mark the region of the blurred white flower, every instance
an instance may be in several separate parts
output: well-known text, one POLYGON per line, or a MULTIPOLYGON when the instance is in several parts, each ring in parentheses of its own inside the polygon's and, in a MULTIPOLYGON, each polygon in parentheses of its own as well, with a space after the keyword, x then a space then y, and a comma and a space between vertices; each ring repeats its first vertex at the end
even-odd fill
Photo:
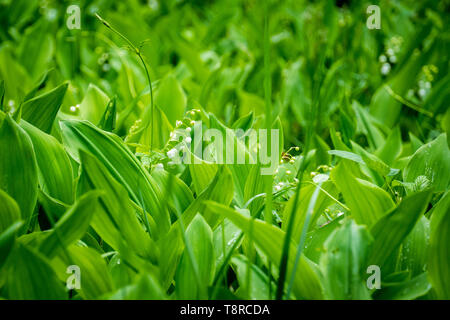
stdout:
POLYGON ((381 73, 384 75, 390 74, 389 73, 391 70, 391 65, 388 63, 384 63, 381 68, 381 73))
POLYGON ((422 96, 422 98, 426 96, 427 92, 426 89, 422 88, 420 89, 419 89, 418 93, 421 98, 422 96))
POLYGON ((178 151, 176 151, 178 150, 174 148, 172 149, 167 152, 167 156, 172 159, 173 158, 175 157, 178 151))

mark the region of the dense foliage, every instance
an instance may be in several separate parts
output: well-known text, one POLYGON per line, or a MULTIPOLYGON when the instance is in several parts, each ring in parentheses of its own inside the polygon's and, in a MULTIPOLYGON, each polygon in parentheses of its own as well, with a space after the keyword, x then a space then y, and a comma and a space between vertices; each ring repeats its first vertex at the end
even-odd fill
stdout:
POLYGON ((450 299, 450 155, 448 135, 450 129, 449 0, 398 1, 206 0, 92 1, 0 0, 0 299, 450 299), (227 130, 278 129, 276 167, 269 175, 261 175, 262 162, 239 164, 218 162, 219 150, 208 161, 197 159, 192 163, 173 162, 180 135, 188 142, 195 141, 195 125, 223 133, 231 144, 249 157, 250 151, 261 152, 261 144, 227 130), (367 28, 367 7, 372 4, 380 6, 381 29, 367 28), (75 29, 77 10, 67 10, 72 5, 79 5, 80 27, 75 29))

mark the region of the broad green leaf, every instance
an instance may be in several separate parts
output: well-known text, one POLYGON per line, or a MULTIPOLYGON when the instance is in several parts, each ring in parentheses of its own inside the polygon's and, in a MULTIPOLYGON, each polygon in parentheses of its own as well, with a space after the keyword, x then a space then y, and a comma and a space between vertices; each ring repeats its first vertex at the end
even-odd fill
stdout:
POLYGON ((57 114, 63 101, 68 86, 67 82, 50 91, 24 102, 22 106, 22 118, 33 125, 46 133, 50 133, 57 114))
POLYGON ((230 252, 230 251, 239 239, 242 233, 240 229, 233 224, 230 220, 224 219, 214 231, 213 237, 215 254, 216 258, 216 268, 218 271, 221 266, 225 261, 225 259, 230 252))
POLYGON ((38 91, 45 86, 45 85, 48 80, 50 72, 54 69, 49 69, 51 70, 46 70, 42 75, 39 80, 34 86, 27 94, 24 98, 24 101, 30 100, 35 97, 38 91))
MULTIPOLYGON (((379 88, 375 93, 372 98, 370 109, 371 114, 378 120, 387 126, 392 127, 398 120, 400 113, 401 113, 402 103, 395 98, 395 95, 404 96, 410 88, 414 85, 416 78, 422 67, 426 62, 433 51, 433 45, 430 45, 425 52, 421 52, 418 50, 414 51, 412 47, 410 52, 413 53, 408 61, 402 67, 399 72, 384 85, 379 88)), ((422 39, 426 39, 424 34, 422 39)))
POLYGON ((421 217, 411 232, 404 241, 401 246, 400 257, 400 263, 399 263, 401 270, 410 270, 411 277, 415 277, 423 273, 426 268, 429 248, 430 228, 430 224, 428 219, 424 217, 421 217))
POLYGON ((190 224, 192 220, 198 212, 202 213, 213 230, 220 221, 220 216, 211 211, 203 201, 210 200, 229 205, 233 198, 233 184, 231 175, 228 169, 221 167, 211 183, 189 206, 182 215, 180 219, 173 223, 169 232, 164 238, 160 239, 159 243, 161 256, 160 261, 163 283, 163 287, 167 288, 171 281, 180 257, 184 248, 184 244, 181 233, 180 224, 181 220, 185 228, 190 224))
MULTIPOLYGON (((258 163, 257 165, 251 165, 245 184, 244 191, 244 197, 243 199, 246 205, 252 198, 258 195, 265 193, 267 189, 266 186, 267 180, 261 173, 261 167, 258 163)), ((260 197, 252 200, 248 206, 248 208, 254 216, 262 207, 264 203, 264 197, 260 197)))
POLYGON ((98 202, 98 198, 102 192, 96 191, 91 191, 79 198, 67 211, 59 220, 41 243, 39 249, 44 255, 50 258, 56 255, 60 249, 64 249, 75 241, 81 238, 86 232, 91 222, 93 216, 97 209, 98 202))
POLYGON ((149 274, 143 274, 138 277, 132 285, 129 285, 118 290, 114 293, 105 297, 106 299, 115 300, 164 300, 168 298, 155 278, 149 274))
POLYGON ((297 240, 300 239, 307 214, 310 209, 311 218, 308 230, 315 226, 317 220, 323 212, 333 201, 330 196, 337 198, 337 189, 331 181, 326 181, 325 183, 318 185, 306 185, 300 189, 300 196, 296 204, 294 204, 295 196, 291 197, 285 207, 283 213, 283 218, 282 229, 286 230, 290 222, 291 218, 292 207, 295 206, 295 221, 293 226, 292 237, 297 240))
POLYGON ((428 273, 430 281, 439 299, 450 299, 450 229, 450 208, 449 193, 447 193, 445 199, 443 199, 438 212, 434 211, 431 222, 431 228, 430 245, 428 263, 428 273))
POLYGON ((32 142, 35 151, 38 168, 38 176, 41 189, 43 191, 51 197, 68 204, 73 203, 74 197, 73 177, 72 168, 69 158, 63 147, 54 137, 47 134, 27 122, 22 120, 19 125, 26 131, 32 142))
POLYGON ((431 190, 424 190, 407 197, 403 199, 401 203, 396 207, 390 210, 370 229, 374 240, 369 259, 369 265, 379 265, 381 268, 391 255, 400 245, 416 224, 426 210, 432 194, 431 190))
POLYGON ((194 158, 194 162, 196 159, 199 163, 193 163, 189 165, 189 170, 192 178, 194 189, 197 194, 201 194, 205 189, 211 182, 215 176, 217 172, 218 168, 218 164, 208 162, 201 159, 196 158, 196 156, 192 155, 194 158))
MULTIPOLYGON (((254 220, 244 216, 232 209, 223 205, 208 201, 209 208, 229 219, 243 231, 248 236, 249 232, 252 232, 253 240, 276 266, 280 264, 284 237, 286 235, 282 230, 274 226, 260 220, 254 220)), ((313 263, 302 254, 295 275, 293 291, 297 298, 314 299, 321 299, 323 298, 321 285, 313 263)), ((291 242, 289 250, 290 259, 288 261, 288 276, 293 272, 296 249, 296 244, 291 242)))
POLYGON ((7 193, 0 189, 0 234, 9 228, 11 225, 20 220, 21 216, 19 207, 14 199, 10 197, 7 193))
POLYGON ((165 78, 161 80, 155 98, 155 102, 161 109, 165 114, 171 125, 175 126, 176 121, 182 119, 187 103, 187 99, 182 87, 175 77, 169 73, 165 78))
MULTIPOLYGON (((250 269, 248 267, 249 262, 246 256, 242 255, 237 255, 231 259, 231 263, 234 268, 239 285, 239 288, 236 293, 240 298, 251 300, 265 300, 269 299, 269 279, 267 275, 257 266, 250 262, 250 269), (250 290, 247 286, 248 277, 250 277, 250 290), (250 276, 248 274, 249 269, 250 271, 250 276)), ((273 282, 270 285, 272 286, 271 293, 275 292, 275 286, 273 282)))
MULTIPOLYGON (((216 150, 217 154, 221 154, 221 159, 224 161, 218 161, 221 163, 226 163, 233 176, 236 202, 243 206, 246 197, 245 192, 245 187, 249 180, 248 178, 250 174, 251 168, 255 166, 250 164, 256 163, 255 154, 252 154, 249 150, 258 146, 255 145, 250 145, 250 141, 246 143, 244 139, 251 140, 249 137, 245 138, 243 130, 239 133, 243 135, 241 136, 236 132, 228 128, 223 124, 211 113, 209 117, 211 128, 219 130, 222 134, 222 146, 223 150, 220 151, 216 150), (244 163, 242 163, 240 159, 244 159, 244 163)), ((279 160, 277 157, 277 163, 279 160)))
POLYGON ((43 73, 51 61, 55 49, 54 38, 51 32, 51 24, 49 19, 39 19, 36 23, 26 29, 22 38, 21 44, 19 48, 19 55, 20 61, 33 78, 39 77, 39 75, 43 73))
POLYGON ((376 150, 378 148, 382 145, 384 140, 382 134, 375 121, 365 108, 362 107, 357 101, 353 101, 352 106, 355 112, 359 129, 366 135, 369 145, 372 150, 376 150))
MULTIPOLYGON (((104 165, 91 155, 90 155, 81 150, 80 155, 82 166, 82 174, 79 187, 85 192, 91 190, 100 190, 104 191, 99 200, 100 204, 99 209, 92 218, 92 226, 97 233, 114 249, 119 250, 123 246, 122 241, 135 253, 143 257, 148 258, 154 261, 157 255, 155 245, 149 234, 145 232, 134 210, 130 200, 123 186, 113 179, 104 165)), ((153 234, 156 226, 154 222, 150 220, 150 233, 153 234)))
POLYGON ((404 182, 414 182, 418 176, 424 175, 429 179, 435 192, 447 191, 450 184, 450 151, 447 142, 447 138, 446 134, 442 134, 431 142, 419 148, 413 155, 403 173, 404 182))
POLYGON ((244 132, 252 128, 254 121, 254 114, 255 113, 251 112, 247 115, 243 116, 235 121, 232 126, 232 128, 236 129, 240 129, 244 130, 244 132))
POLYGON ((316 229, 309 232, 306 239, 304 250, 304 254, 312 261, 317 264, 319 263, 321 255, 325 252, 324 245, 328 237, 341 225, 341 220, 345 217, 342 215, 337 218, 326 224, 316 229))
POLYGON ((39 190, 38 198, 38 202, 42 207, 47 215, 51 215, 49 216, 55 221, 56 221, 61 217, 63 216, 65 212, 69 209, 70 205, 64 203, 57 199, 51 197, 47 194, 41 190, 39 190))
POLYGON ((22 244, 18 244, 7 261, 8 275, 6 286, 7 298, 17 300, 39 300, 43 299, 48 300, 52 300, 67 299, 67 295, 64 287, 62 283, 57 277, 56 273, 47 260, 43 255, 28 247, 22 244))
POLYGON ((408 281, 397 283, 385 283, 381 289, 381 290, 376 292, 375 295, 376 299, 385 300, 413 300, 423 296, 432 288, 427 278, 427 273, 421 273, 421 274, 408 281))
POLYGON ((104 112, 102 117, 98 125, 99 128, 106 131, 111 132, 116 128, 117 109, 116 104, 116 98, 114 97, 113 99, 109 101, 104 112))
POLYGON ((22 128, 13 121, 11 117, 8 114, 0 123, 0 188, 7 192, 17 203, 20 209, 21 217, 25 222, 27 227, 36 202, 38 190, 38 178, 36 160, 31 140, 22 128))
POLYGON ((111 277, 104 258, 95 250, 91 248, 71 245, 66 250, 68 256, 62 253, 51 261, 52 266, 59 277, 62 281, 66 282, 72 273, 68 272, 68 266, 75 266, 79 267, 80 273, 80 290, 76 289, 80 294, 83 299, 97 299, 106 294, 112 291, 113 287, 111 277))
POLYGON ((383 161, 388 165, 392 166, 396 158, 401 154, 402 148, 402 144, 400 128, 397 125, 391 132, 382 146, 376 151, 375 155, 383 161))
POLYGON ((106 94, 94 84, 90 84, 83 99, 79 107, 79 118, 83 120, 89 120, 92 124, 96 124, 101 121, 102 117, 106 111, 107 106, 110 100, 106 94))
POLYGON ((158 226, 153 235, 157 238, 167 232, 170 226, 170 218, 167 209, 163 204, 164 200, 161 189, 156 182, 144 168, 119 137, 114 134, 99 130, 91 124, 85 121, 70 120, 60 122, 62 130, 63 141, 70 155, 79 162, 79 151, 81 150, 90 153, 98 159, 108 170, 112 177, 120 183, 126 190, 131 198, 134 202, 143 206, 151 214, 158 226), (143 202, 141 205, 141 198, 143 202))
MULTIPOLYGON (((1 232, 0 233, 0 272, 7 259, 13 247, 16 236, 20 229, 23 225, 23 221, 17 221, 9 226, 8 228, 1 232)), ((2 284, 2 276, 0 276, 0 288, 2 284)))
POLYGON ((350 214, 358 224, 364 224, 370 227, 376 222, 390 209, 395 205, 387 192, 365 180, 355 178, 343 163, 341 163, 331 171, 331 177, 337 187, 342 193, 346 204, 350 209, 350 214))
POLYGON ((432 216, 430 225, 431 233, 433 233, 435 228, 439 225, 440 221, 446 214, 450 209, 450 192, 446 192, 434 207, 432 211, 432 216))
POLYGON ((329 236, 324 245, 325 250, 320 259, 320 268, 322 272, 322 281, 326 298, 339 300, 348 299, 357 300, 370 299, 370 293, 367 287, 365 275, 367 259, 372 238, 370 234, 365 227, 359 226, 352 220, 346 220, 342 226, 337 229, 329 236))
POLYGON ((13 58, 13 53, 9 46, 2 46, 0 49, 0 77, 5 81, 5 101, 9 101, 7 99, 14 99, 16 104, 14 108, 17 108, 20 100, 30 88, 32 85, 32 80, 30 79, 30 75, 26 72, 25 68, 13 58))
POLYGON ((140 137, 139 144, 146 147, 144 148, 138 147, 136 152, 144 152, 148 151, 148 148, 153 149, 163 149, 168 140, 173 129, 173 126, 169 122, 166 116, 163 112, 158 106, 154 106, 153 119, 153 125, 148 113, 147 119, 145 121, 147 124, 140 137))
POLYGON ((177 298, 182 299, 207 299, 207 288, 212 282, 214 275, 215 260, 213 246, 211 229, 203 217, 198 213, 186 230, 186 239, 187 243, 175 276, 177 298), (193 252, 188 252, 190 248, 193 252))
POLYGON ((171 207, 172 212, 178 211, 179 214, 182 214, 194 200, 192 192, 189 188, 181 179, 174 175, 163 170, 155 170, 152 172, 152 176, 159 185, 163 186, 163 190, 166 191, 166 195, 169 199, 166 198, 167 202, 171 207))

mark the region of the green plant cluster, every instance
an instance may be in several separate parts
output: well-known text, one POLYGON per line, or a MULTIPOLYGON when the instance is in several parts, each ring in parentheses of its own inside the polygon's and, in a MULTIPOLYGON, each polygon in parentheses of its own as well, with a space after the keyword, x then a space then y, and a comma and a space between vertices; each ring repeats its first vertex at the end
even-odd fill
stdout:
MULTIPOLYGON (((449 0, 312 1, 296 0, 150 0, 104 1, 0 0, 0 299, 450 299, 450 155, 448 134, 450 129, 449 0), (229 134, 229 129, 280 129, 280 152, 273 175, 261 175, 262 164, 223 164, 207 161, 190 164, 174 164, 171 157, 180 129, 192 133, 195 124, 229 134), (381 10, 381 29, 368 29, 366 8, 373 3, 381 10), (81 29, 69 29, 67 21, 74 17, 66 9, 73 4, 80 7, 81 29), (77 282, 69 266, 76 266, 80 273, 80 286, 69 286, 77 282)), ((261 147, 247 144, 244 138, 233 134, 230 140, 245 152, 261 147)))

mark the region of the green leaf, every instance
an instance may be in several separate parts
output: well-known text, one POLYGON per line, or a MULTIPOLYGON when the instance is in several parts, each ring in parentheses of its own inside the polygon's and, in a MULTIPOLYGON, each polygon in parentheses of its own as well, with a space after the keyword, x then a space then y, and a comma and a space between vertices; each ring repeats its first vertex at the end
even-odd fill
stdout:
POLYGON ((402 244, 400 254, 400 270, 409 270, 412 278, 421 274, 426 268, 429 248, 430 228, 429 220, 425 217, 421 217, 411 232, 406 238, 402 244))
POLYGON ((155 170, 152 172, 152 176, 157 183, 163 187, 162 189, 169 191, 165 194, 170 198, 167 200, 167 204, 171 206, 171 211, 173 212, 177 211, 181 215, 189 206, 194 200, 192 192, 186 184, 181 179, 174 175, 170 173, 163 170, 155 170))
POLYGON ((149 115, 145 122, 143 123, 147 123, 147 127, 143 130, 139 140, 139 144, 145 146, 145 148, 138 147, 136 151, 139 152, 147 152, 148 148, 153 149, 163 149, 168 140, 173 129, 166 116, 163 112, 158 106, 154 106, 153 119, 153 126, 149 115), (151 142, 151 137, 154 139, 151 142))
POLYGON ((42 207, 47 215, 48 215, 55 221, 59 220, 64 214, 68 209, 71 206, 67 204, 62 202, 61 201, 51 197, 47 194, 41 190, 39 190, 38 198, 38 202, 42 207))
POLYGON ((388 193, 382 189, 365 180, 355 178, 347 168, 346 164, 341 163, 331 171, 331 177, 338 188, 342 193, 347 206, 350 208, 350 214, 358 224, 364 224, 370 227, 376 222, 390 209, 395 205, 388 193))
POLYGON ((115 97, 109 101, 104 112, 102 117, 98 125, 99 128, 109 132, 112 132, 116 127, 117 108, 116 107, 116 99, 115 97))
POLYGON ((25 132, 12 119, 8 114, 4 119, 0 121, 0 188, 7 192, 17 203, 20 209, 22 220, 26 221, 26 226, 28 226, 37 199, 38 187, 38 178, 36 160, 31 140, 25 132))
POLYGON ((99 123, 107 110, 107 106, 110 100, 108 96, 100 89, 94 84, 89 84, 88 88, 84 97, 79 107, 79 115, 80 119, 87 120, 94 124, 99 123))
POLYGON ((406 237, 409 234, 425 211, 431 198, 432 192, 429 190, 424 190, 407 197, 396 207, 392 209, 377 222, 371 229, 371 233, 374 239, 374 240, 369 259, 369 265, 379 265, 381 268, 391 255, 400 245, 406 237))
POLYGON ((18 244, 8 260, 8 276, 6 286, 7 298, 15 300, 50 300, 67 299, 67 295, 64 287, 62 283, 57 277, 56 273, 47 260, 43 255, 22 244, 18 244))
POLYGON ((402 149, 402 141, 401 136, 400 127, 396 126, 391 132, 387 138, 384 144, 376 151, 375 155, 387 164, 392 166, 394 162, 401 153, 402 149))
MULTIPOLYGON (((385 84, 378 89, 373 96, 370 107, 371 114, 378 120, 387 126, 392 127, 397 122, 401 112, 402 103, 396 99, 394 95, 404 96, 410 88, 414 86, 417 76, 421 69, 428 59, 433 50, 434 45, 430 45, 425 52, 422 52, 413 48, 409 52, 413 53, 405 64, 401 67, 400 71, 385 84)), ((423 35, 417 39, 425 39, 427 35, 423 35)))
POLYGON ((255 113, 251 112, 247 115, 243 116, 235 121, 232 126, 232 128, 236 129, 240 129, 244 130, 244 132, 252 128, 254 121, 254 114, 255 113))
POLYGON ((7 193, 0 189, 0 234, 9 228, 11 225, 20 220, 21 216, 19 207, 14 199, 10 197, 7 193))
MULTIPOLYGON (((248 261, 247 257, 243 255, 237 255, 231 259, 231 263, 236 274, 237 279, 239 284, 239 288, 236 293, 240 297, 244 299, 253 300, 265 300, 269 299, 269 285, 268 287, 269 280, 268 276, 256 265, 248 261), (248 271, 250 271, 250 289, 247 287, 248 271), (250 263, 250 270, 248 267, 248 263, 250 263), (249 295, 246 295, 248 291, 249 295)), ((270 284, 272 287, 272 292, 275 292, 275 286, 273 282, 270 284)))
POLYGON ((428 264, 428 272, 430 281, 439 299, 450 299, 450 229, 450 197, 448 192, 439 205, 439 211, 434 211, 431 222, 431 230, 429 255, 428 264))
MULTIPOLYGON (((280 229, 263 221, 250 219, 244 216, 232 209, 223 205, 208 201, 209 208, 215 212, 229 219, 245 233, 248 235, 252 231, 253 240, 278 268, 281 258, 281 254, 285 233, 280 229)), ((323 297, 320 282, 313 263, 302 254, 295 275, 293 290, 294 294, 298 299, 302 298, 309 299, 322 299, 323 297)), ((292 241, 289 249, 291 258, 288 262, 288 275, 293 272, 295 254, 296 252, 296 245, 292 241)))
POLYGON ((83 237, 87 230, 91 222, 92 217, 96 211, 98 203, 98 198, 102 192, 96 191, 91 191, 79 198, 68 210, 55 225, 53 229, 52 229, 41 243, 39 249, 44 255, 51 258, 57 254, 59 249, 64 249, 75 241, 83 237))
MULTIPOLYGON (((257 165, 251 165, 248 175, 246 179, 244 190, 244 197, 243 199, 246 204, 248 201, 257 195, 263 194, 267 189, 266 187, 267 181, 261 173, 261 167, 258 163, 257 165)), ((250 202, 248 208, 253 216, 261 209, 264 204, 264 197, 259 197, 250 202)))
POLYGON ((372 238, 370 234, 365 227, 359 226, 352 220, 347 220, 342 226, 337 229, 329 236, 324 245, 325 251, 322 255, 320 261, 320 268, 322 272, 322 281, 326 298, 342 300, 345 299, 354 299, 358 300, 365 299, 370 299, 370 293, 366 284, 366 277, 365 272, 367 268, 367 259, 372 238))
POLYGON ((282 229, 286 230, 291 218, 292 207, 295 206, 295 220, 292 233, 292 238, 297 240, 300 239, 305 221, 308 213, 308 209, 310 210, 311 218, 308 230, 315 226, 317 220, 323 212, 333 201, 329 196, 337 197, 337 189, 331 181, 327 181, 319 186, 315 185, 306 185, 300 189, 300 196, 296 204, 294 204, 295 196, 291 197, 285 207, 283 213, 283 218, 282 229), (315 201, 312 204, 311 201, 315 201))
POLYGON ((413 300, 420 297, 425 295, 431 288, 431 286, 427 279, 427 273, 423 273, 410 280, 404 282, 396 283, 388 283, 384 284, 383 288, 375 293, 376 299, 383 300, 413 300))
POLYGON ((320 260, 321 255, 325 252, 324 246, 325 242, 330 235, 341 225, 340 223, 344 216, 343 214, 337 218, 326 224, 312 231, 310 231, 306 239, 304 250, 305 255, 312 261, 318 264, 320 260))
MULTIPOLYGON (((149 259, 155 261, 157 256, 155 245, 150 237, 144 230, 138 219, 131 202, 123 186, 113 179, 103 164, 91 155, 80 150, 80 155, 82 166, 82 174, 79 187, 85 192, 92 190, 100 190, 104 191, 100 198, 100 206, 98 211, 92 218, 92 226, 97 233, 113 248, 120 251, 121 247, 125 245, 132 249, 132 252, 149 259)), ((156 232, 155 228, 155 224, 152 220, 150 225, 152 234, 156 232)))
POLYGON ((186 240, 189 244, 189 247, 187 243, 175 276, 176 288, 176 294, 179 299, 207 299, 207 288, 211 283, 214 277, 215 261, 212 239, 212 231, 205 219, 198 213, 186 230, 186 240), (192 249, 192 257, 187 250, 192 249))
MULTIPOLYGON (((7 259, 13 247, 16 236, 23 225, 23 221, 18 221, 13 224, 10 225, 7 229, 2 232, 0 232, 0 272, 7 259)), ((1 288, 2 278, 0 275, 0 286, 1 288)))
POLYGON ((48 65, 51 61, 53 56, 55 47, 54 42, 54 38, 51 32, 51 26, 50 19, 39 19, 36 23, 29 27, 25 30, 19 50, 19 57, 22 64, 32 76, 33 78, 37 77, 44 72, 48 65))
POLYGON ((181 86, 175 77, 171 73, 164 78, 160 82, 155 98, 155 102, 161 109, 165 114, 171 125, 175 126, 176 121, 182 119, 187 103, 187 99, 185 94, 181 86))
POLYGON ((24 101, 30 100, 30 99, 34 98, 37 92, 42 88, 43 88, 48 80, 50 72, 53 70, 51 69, 49 70, 47 70, 44 72, 39 80, 34 86, 27 94, 24 99, 24 101))
POLYGON ((218 164, 208 162, 198 158, 194 155, 192 155, 197 162, 189 165, 189 170, 192 178, 194 189, 197 194, 201 194, 205 189, 211 182, 215 176, 217 172, 218 168, 218 164))
POLYGON ((52 90, 27 101, 22 106, 22 118, 32 124, 46 133, 50 133, 57 114, 63 101, 68 85, 69 84, 65 83, 52 90))
POLYGON ((38 177, 40 186, 43 192, 56 199, 69 204, 73 203, 74 197, 74 188, 72 168, 69 158, 63 147, 54 137, 47 134, 25 121, 20 121, 21 128, 25 130, 31 139, 35 151, 38 168, 38 177))
POLYGON ((72 245, 67 248, 68 257, 63 254, 53 259, 51 263, 55 271, 61 280, 65 282, 67 281, 70 275, 67 271, 68 266, 74 265, 79 267, 80 273, 80 289, 78 291, 83 299, 89 299, 87 300, 97 299, 106 294, 112 291, 113 287, 110 273, 104 259, 97 251, 91 248, 72 245))
POLYGON ((446 134, 442 134, 431 142, 422 146, 414 153, 403 173, 404 182, 414 182, 418 176, 424 175, 430 180, 435 192, 447 191, 450 183, 450 151, 447 142, 447 138, 446 134))
POLYGON ((210 184, 189 206, 178 220, 173 223, 170 230, 166 236, 159 241, 160 251, 161 254, 160 259, 163 287, 167 287, 172 280, 173 274, 178 263, 180 256, 183 252, 184 246, 180 228, 180 222, 181 220, 185 228, 190 224, 192 220, 198 212, 202 213, 213 231, 220 221, 221 216, 211 211, 205 203, 206 200, 211 200, 228 206, 231 202, 233 198, 233 183, 231 174, 227 168, 221 167, 210 184))
POLYGON ((166 206, 163 205, 164 199, 161 189, 156 182, 144 168, 119 137, 114 134, 102 131, 86 121, 69 120, 60 122, 62 130, 63 141, 69 153, 75 160, 79 161, 79 151, 82 150, 93 155, 107 168, 112 177, 120 183, 127 191, 130 197, 134 202, 143 206, 151 214, 158 226, 153 235, 157 238, 167 232, 170 226, 170 218, 166 206), (141 205, 141 198, 143 202, 141 205))
POLYGON ((168 298, 157 281, 154 277, 149 274, 144 274, 135 279, 133 284, 122 288, 116 291, 114 294, 106 296, 107 299, 114 300, 164 300, 168 298))

